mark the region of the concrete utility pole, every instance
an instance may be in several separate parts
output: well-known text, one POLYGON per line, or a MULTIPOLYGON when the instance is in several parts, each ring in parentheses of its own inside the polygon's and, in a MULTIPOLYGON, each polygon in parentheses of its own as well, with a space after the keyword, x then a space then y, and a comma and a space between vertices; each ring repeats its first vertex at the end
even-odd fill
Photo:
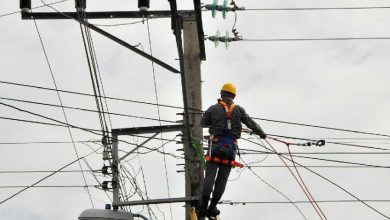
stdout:
MULTIPOLYGON (((201 75, 201 64, 199 44, 198 36, 197 23, 194 16, 189 17, 185 16, 183 18, 184 52, 184 64, 188 104, 190 120, 189 124, 195 125, 191 128, 192 143, 190 143, 185 139, 184 143, 185 161, 185 197, 196 197, 201 196, 202 185, 204 176, 202 164, 200 162, 200 157, 203 156, 203 146, 200 144, 203 137, 202 127, 200 125, 202 116, 200 111, 202 108, 201 75), (198 153, 194 147, 193 144, 199 148, 198 153)), ((186 206, 186 220, 190 220, 190 216, 189 213, 191 204, 187 203, 186 206)), ((188 137, 185 134, 184 137, 188 137)))

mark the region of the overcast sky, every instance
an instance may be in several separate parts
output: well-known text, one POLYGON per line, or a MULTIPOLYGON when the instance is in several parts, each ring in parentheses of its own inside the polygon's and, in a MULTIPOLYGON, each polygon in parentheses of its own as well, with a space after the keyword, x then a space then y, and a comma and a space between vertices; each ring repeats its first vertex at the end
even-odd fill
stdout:
MULTIPOLYGON (((325 126, 384 134, 390 134, 389 72, 390 66, 390 40, 352 40, 348 41, 322 41, 232 42, 227 50, 222 43, 217 49, 211 41, 205 41, 207 58, 202 64, 202 94, 203 110, 215 103, 223 83, 232 82, 237 86, 238 94, 235 103, 243 106, 252 117, 325 126)), ((19 10, 19 2, 0 0, 0 58, 0 121, 0 202, 22 189, 8 186, 28 186, 51 173, 4 173, 4 171, 54 171, 75 160, 76 156, 67 128, 3 119, 10 118, 51 123, 56 123, 2 104, 9 105, 61 121, 65 121, 61 108, 8 100, 13 99, 60 105, 56 92, 7 84, 7 82, 54 88, 54 83, 44 55, 34 23, 30 20, 22 20, 19 13, 1 16, 19 10), (66 142, 62 143, 34 143, 30 142, 66 142)), ((238 12, 236 27, 243 39, 274 39, 390 37, 390 8, 365 10, 248 11, 238 12)), ((104 204, 110 203, 111 192, 107 194, 92 186, 110 178, 96 172, 96 179, 87 171, 85 177, 91 196, 81 187, 31 188, 0 205, 0 219, 11 220, 31 219, 35 220, 52 219, 65 220, 76 219, 83 210, 91 208, 104 208, 104 204)), ((151 62, 99 34, 92 32, 93 40, 106 96, 155 103, 156 99, 151 62)), ((290 147, 294 153, 336 153, 332 154, 295 154, 301 156, 389 167, 390 138, 276 123, 257 120, 267 134, 271 134, 356 144, 384 149, 382 150, 331 144, 321 147, 290 147)), ((76 92, 93 93, 79 25, 72 20, 38 20, 37 23, 58 88, 76 92)), ((253 167, 256 177, 248 168, 233 170, 223 199, 235 202, 288 202, 282 193, 292 201, 308 201, 287 167, 253 167)), ((184 197, 184 180, 182 160, 168 155, 164 158, 159 152, 130 156, 124 166, 137 181, 141 190, 152 199, 168 198, 168 184, 171 197, 184 197)), ((336 183, 361 200, 390 200, 390 176, 387 168, 342 168, 317 167, 312 170, 336 183)), ((320 219, 310 204, 300 203, 296 206, 286 204, 272 204, 220 205, 222 219, 305 219, 320 219)), ((366 202, 383 215, 359 202, 318 203, 328 219, 381 220, 390 215, 390 202, 366 202)), ((390 6, 390 1, 380 0, 352 1, 316 0, 241 1, 237 0, 237 4, 248 9, 261 8, 288 8, 390 6)), ((155 57, 179 69, 177 50, 169 19, 151 19, 149 23, 153 53, 155 57)), ((155 65, 158 103, 183 107, 180 76, 155 65)), ((316 200, 356 200, 341 189, 303 168, 299 168, 300 174, 316 200)), ((110 27, 100 26, 105 30, 133 45, 141 44, 143 49, 149 53, 147 22, 110 27)), ((157 106, 129 102, 108 100, 107 104, 110 112, 158 119, 157 106)), ((71 129, 78 155, 84 156, 101 147, 98 142, 101 137, 78 129, 71 129), (83 144, 78 141, 92 141, 83 144)), ((214 35, 218 29, 223 33, 232 28, 235 14, 229 13, 224 21, 220 12, 214 20, 209 12, 202 12, 205 35, 214 35)), ((87 128, 100 129, 98 113, 64 109, 70 124, 87 128)), ((87 11, 137 10, 136 1, 115 0, 88 1, 87 11)), ((57 173, 43 182, 39 186, 84 186, 85 182, 80 172, 57 173)), ((183 204, 151 206, 153 213, 151 219, 184 219, 183 204)), ((112 128, 118 128, 159 125, 159 121, 111 115, 112 128)), ((90 97, 61 93, 62 105, 96 110, 95 100, 90 97)), ((282 161, 275 155, 254 154, 241 156, 243 160, 255 166, 283 166, 282 161)), ((80 162, 84 170, 101 169, 103 163, 101 149, 80 162)), ((346 166, 350 164, 296 157, 295 161, 306 166, 346 166)), ((171 121, 181 120, 180 109, 160 107, 161 119, 171 121)), ((174 141, 165 145, 165 152, 181 157, 180 145, 174 141)), ((151 1, 151 10, 169 10, 169 5, 167 0, 151 1)), ((74 1, 69 0, 52 6, 61 11, 74 11, 74 1)), ((241 139, 239 143, 240 148, 266 151, 263 147, 241 139)), ((140 20, 89 20, 94 24, 121 24, 140 20)), ((193 9, 192 0, 183 0, 177 3, 180 9, 193 9)), ((146 207, 133 207, 130 211, 150 217, 146 207)), ((271 144, 280 152, 287 152, 286 146, 270 140, 271 144)), ((145 138, 129 137, 125 141, 135 144, 143 142, 145 138)), ((161 140, 154 140, 145 145, 151 148, 161 146, 161 140)), ((130 151, 134 146, 122 143, 118 146, 124 151, 130 151)), ((178 133, 163 134, 163 139, 173 139, 178 133)), ((80 170, 79 164, 75 163, 64 170, 80 170)), ((132 194, 134 187, 127 181, 127 194, 132 194)), ((259 140, 252 136, 242 135, 259 145, 259 140)), ((41 0, 33 0, 33 7, 42 5, 41 0)), ((54 11, 46 7, 34 11, 54 11)), ((137 194, 128 200, 141 200, 137 194)), ((297 143, 304 143, 298 140, 288 140, 297 143)))

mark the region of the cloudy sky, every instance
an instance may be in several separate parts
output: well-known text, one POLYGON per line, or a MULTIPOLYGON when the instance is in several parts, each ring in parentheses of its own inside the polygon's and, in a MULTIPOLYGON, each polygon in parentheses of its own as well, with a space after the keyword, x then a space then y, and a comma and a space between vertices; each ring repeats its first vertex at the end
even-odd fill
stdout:
MULTIPOLYGON (((236 103, 244 107, 252 117, 384 134, 389 134, 390 112, 389 96, 390 40, 266 41, 243 41, 231 43, 226 50, 222 44, 216 49, 211 41, 205 41, 207 58, 202 64, 202 95, 203 109, 216 102, 220 88, 225 82, 233 82, 238 88, 236 103)), ((19 13, 9 14, 19 10, 19 2, 0 0, 0 55, 1 59, 0 76, 0 219, 13 220, 76 219, 83 210, 91 208, 103 208, 112 196, 94 187, 109 177, 86 171, 101 169, 103 163, 99 136, 77 129, 70 129, 79 157, 90 154, 87 158, 64 169, 68 171, 56 174, 11 199, 5 200, 26 186, 30 185, 75 160, 76 153, 67 128, 50 125, 37 124, 33 122, 57 123, 30 113, 37 114, 64 122, 64 115, 61 108, 31 102, 61 105, 56 92, 12 84, 17 83, 54 89, 54 82, 43 52, 34 22, 30 20, 21 20, 19 13), (85 182, 80 171, 80 164, 85 171, 85 182), (84 185, 88 185, 90 194, 85 190, 84 185)), ((295 161, 305 166, 322 166, 309 168, 337 184, 361 200, 369 200, 370 208, 320 176, 301 168, 300 174, 315 199, 324 202, 318 204, 328 219, 343 219, 380 220, 390 216, 390 206, 389 199, 390 176, 387 168, 350 167, 346 168, 341 166, 357 166, 346 162, 389 167, 390 137, 361 134, 257 120, 268 134, 305 138, 357 145, 361 147, 327 143, 323 148, 291 146, 295 161)), ((237 12, 236 28, 245 39, 382 38, 390 38, 390 9, 345 10, 270 10, 237 12)), ((238 202, 270 202, 309 201, 292 175, 275 154, 242 154, 242 160, 253 165, 252 169, 233 170, 223 200, 231 200, 234 205, 220 205, 222 219, 320 219, 310 203, 296 203, 297 207, 288 203, 248 203, 244 205, 238 202)), ((151 62, 106 38, 91 32, 106 96, 156 104, 155 84, 159 104, 183 107, 180 76, 155 65, 155 83, 151 62)), ((166 156, 140 148, 141 154, 131 155, 123 165, 127 177, 125 189, 131 200, 141 200, 134 186, 135 181, 142 192, 152 199, 184 196, 184 176, 182 170, 177 133, 162 134, 163 141, 154 139, 145 146, 155 148, 170 140, 165 146, 166 156)), ((58 89, 93 94, 92 86, 79 25, 72 20, 38 20, 37 24, 58 89)), ((158 116, 157 106, 124 101, 106 100, 110 112, 123 115, 110 115, 110 128, 117 128, 159 125, 158 116), (151 118, 142 119, 130 116, 151 118)), ((250 9, 269 8, 320 8, 390 6, 390 2, 385 0, 335 1, 331 0, 251 1, 236 0, 237 4, 250 9)), ((153 55, 178 69, 177 50, 169 19, 151 19, 149 23, 153 55)), ((138 45, 149 53, 147 22, 141 23, 116 26, 99 26, 103 29, 133 45, 138 45)), ((184 219, 183 204, 151 206, 150 213, 146 207, 132 207, 131 212, 143 214, 151 219, 184 219)), ((93 129, 100 129, 98 113, 65 108, 68 122, 73 125, 93 129)), ((203 12, 204 33, 213 36, 219 29, 222 34, 233 27, 234 14, 230 13, 224 21, 220 12, 214 20, 209 12, 203 12)), ((87 11, 137 10, 136 1, 115 0, 88 1, 87 11)), ((93 97, 60 93, 63 106, 97 110, 93 97)), ((243 135, 246 140, 240 140, 239 144, 242 149, 267 151, 254 136, 243 135)), ((180 109, 160 107, 160 119, 167 121, 181 120, 180 109)), ((129 137, 122 139, 131 144, 120 143, 121 154, 134 148, 134 144, 144 142, 143 137, 129 137)), ((95 25, 108 25, 134 22, 140 20, 90 20, 95 25)), ((74 1, 69 0, 52 6, 61 11, 74 11, 74 1)), ((169 5, 166 0, 151 1, 151 10, 169 10, 169 5)), ((183 0, 178 3, 180 10, 193 8, 191 0, 183 0)), ((287 153, 286 146, 271 140, 271 144, 278 152, 287 153)), ((33 0, 33 6, 42 6, 41 0, 33 0)), ((34 11, 54 11, 47 6, 34 11)), ((283 139, 297 144, 305 141, 283 139)))

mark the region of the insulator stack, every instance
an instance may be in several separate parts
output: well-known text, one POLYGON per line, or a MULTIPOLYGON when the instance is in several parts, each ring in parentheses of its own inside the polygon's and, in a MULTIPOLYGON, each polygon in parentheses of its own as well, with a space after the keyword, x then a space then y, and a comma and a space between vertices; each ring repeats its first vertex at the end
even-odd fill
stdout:
POLYGON ((147 11, 149 9, 150 5, 150 0, 138 0, 138 7, 140 11, 147 11))
POLYGON ((20 8, 22 12, 30 12, 31 10, 31 0, 20 0, 20 8))
POLYGON ((75 3, 75 8, 78 9, 84 9, 85 11, 86 7, 86 0, 76 0, 75 3))

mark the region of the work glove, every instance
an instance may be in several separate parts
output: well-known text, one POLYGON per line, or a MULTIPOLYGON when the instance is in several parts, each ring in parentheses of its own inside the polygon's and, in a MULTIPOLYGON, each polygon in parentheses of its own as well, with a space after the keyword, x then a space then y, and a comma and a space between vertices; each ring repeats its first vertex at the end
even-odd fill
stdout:
POLYGON ((262 131, 259 135, 261 139, 266 139, 267 135, 263 132, 262 131))
POLYGON ((259 135, 261 139, 265 139, 267 136, 264 131, 260 130, 260 131, 255 132, 255 134, 259 135))

